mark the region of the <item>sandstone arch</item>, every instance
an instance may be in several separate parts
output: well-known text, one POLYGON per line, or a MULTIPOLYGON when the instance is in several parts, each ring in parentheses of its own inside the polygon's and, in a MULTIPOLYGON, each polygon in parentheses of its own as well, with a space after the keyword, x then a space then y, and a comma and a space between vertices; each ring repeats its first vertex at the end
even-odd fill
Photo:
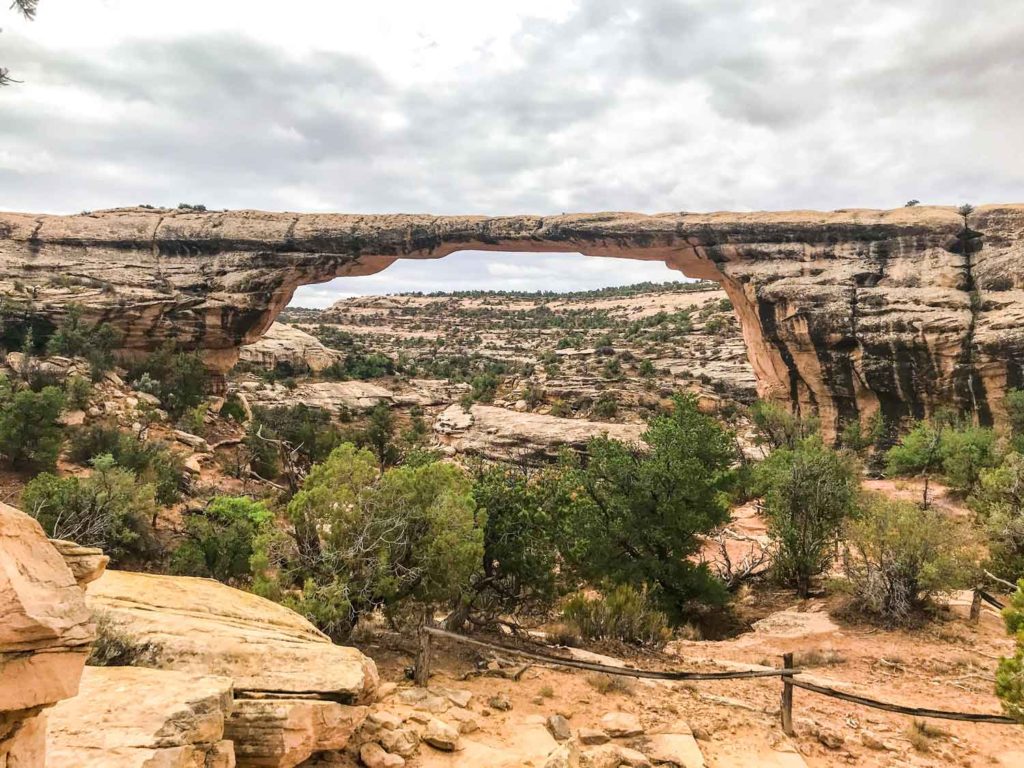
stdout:
POLYGON ((964 247, 963 221, 952 208, 918 207, 888 211, 862 210, 647 215, 620 213, 496 217, 266 213, 255 211, 203 212, 134 208, 71 216, 0 214, 0 290, 15 313, 55 322, 70 303, 82 303, 92 319, 109 321, 124 330, 124 355, 149 351, 168 339, 201 351, 212 370, 225 371, 235 362, 238 348, 263 333, 300 285, 380 271, 398 259, 436 259, 459 250, 545 251, 663 261, 688 276, 720 281, 735 305, 762 396, 819 412, 828 434, 845 421, 883 410, 891 417, 926 415, 942 404, 972 410, 983 423, 1000 418, 1002 393, 1024 381, 1024 205, 992 205, 979 208, 970 219, 972 247, 964 247))

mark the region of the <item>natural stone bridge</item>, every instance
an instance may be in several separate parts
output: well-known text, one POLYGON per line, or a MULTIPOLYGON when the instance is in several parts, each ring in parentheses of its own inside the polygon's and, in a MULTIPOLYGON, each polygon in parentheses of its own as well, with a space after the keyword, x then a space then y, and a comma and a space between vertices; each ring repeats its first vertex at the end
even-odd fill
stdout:
POLYGON ((952 208, 916 207, 889 211, 861 210, 647 215, 615 213, 507 217, 301 214, 248 211, 204 212, 135 208, 66 216, 0 213, 0 281, 7 334, 31 322, 45 332, 73 302, 83 305, 90 320, 111 322, 124 332, 123 354, 136 356, 169 340, 201 352, 211 369, 223 373, 236 361, 239 347, 263 333, 300 285, 377 272, 399 259, 435 259, 460 250, 577 252, 587 255, 663 261, 688 276, 720 282, 734 303, 762 396, 819 413, 826 432, 881 409, 890 417, 922 416, 945 404, 971 412, 984 424, 1001 418, 1005 389, 1024 385, 1024 205, 989 205, 974 211, 967 223, 952 208))

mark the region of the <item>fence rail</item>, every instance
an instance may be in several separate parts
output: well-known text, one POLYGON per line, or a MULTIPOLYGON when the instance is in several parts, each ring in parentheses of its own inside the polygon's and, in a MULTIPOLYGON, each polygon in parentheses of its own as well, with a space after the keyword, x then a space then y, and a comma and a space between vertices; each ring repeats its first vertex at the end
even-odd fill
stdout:
MULTIPOLYGON (((464 644, 557 666, 637 678, 679 681, 709 681, 779 677, 783 685, 780 708, 782 730, 788 735, 793 735, 792 719, 793 689, 797 688, 862 706, 915 717, 1006 725, 1021 725, 1020 721, 1008 716, 989 713, 970 713, 903 706, 843 691, 798 677, 803 670, 793 667, 793 653, 784 654, 782 668, 725 672, 702 672, 650 670, 613 666, 562 657, 547 653, 482 640, 433 627, 426 626, 421 629, 419 650, 414 671, 417 684, 425 686, 428 680, 433 638, 445 639, 464 644)), ((985 602, 997 602, 983 592, 980 599, 991 598, 985 602)))

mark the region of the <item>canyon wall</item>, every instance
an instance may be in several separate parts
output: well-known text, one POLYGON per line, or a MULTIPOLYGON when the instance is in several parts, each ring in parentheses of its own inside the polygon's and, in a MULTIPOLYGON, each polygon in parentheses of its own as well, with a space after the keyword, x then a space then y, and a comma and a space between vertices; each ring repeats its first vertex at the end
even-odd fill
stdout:
POLYGON ((926 415, 945 405, 969 411, 982 423, 999 422, 1005 390, 1024 383, 1024 205, 991 205, 978 208, 966 222, 954 209, 924 206, 887 211, 861 210, 649 215, 614 213, 506 217, 302 214, 248 211, 206 212, 134 208, 64 216, 0 213, 0 289, 5 342, 11 344, 31 325, 40 337, 51 331, 72 304, 82 305, 90 322, 107 321, 123 331, 122 355, 136 356, 170 341, 201 352, 212 371, 225 372, 237 359, 239 347, 263 334, 300 285, 381 271, 398 259, 435 259, 460 250, 579 252, 586 255, 663 261, 687 276, 719 281, 732 298, 762 395, 820 415, 829 435, 848 421, 882 411, 891 418, 926 415))

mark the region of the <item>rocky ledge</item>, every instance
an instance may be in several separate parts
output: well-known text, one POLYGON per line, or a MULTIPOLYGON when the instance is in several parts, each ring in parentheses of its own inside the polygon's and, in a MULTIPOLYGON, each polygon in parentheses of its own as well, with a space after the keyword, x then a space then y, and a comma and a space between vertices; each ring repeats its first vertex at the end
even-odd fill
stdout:
POLYGON ((845 422, 881 411, 891 418, 926 415, 947 404, 975 413, 982 423, 1000 420, 1005 389, 1024 384, 1024 205, 989 205, 978 208, 966 221, 952 208, 920 206, 889 211, 861 210, 646 215, 613 213, 507 217, 266 213, 257 211, 201 212, 132 208, 69 216, 0 213, 0 288, 12 320, 51 330, 72 303, 82 304, 90 319, 112 322, 124 332, 122 354, 137 355, 170 340, 201 351, 212 370, 224 372, 237 360, 240 348, 263 335, 299 285, 379 272, 398 259, 438 258, 459 250, 550 251, 662 261, 688 275, 721 282, 735 307, 761 395, 820 413, 826 434, 845 422))

